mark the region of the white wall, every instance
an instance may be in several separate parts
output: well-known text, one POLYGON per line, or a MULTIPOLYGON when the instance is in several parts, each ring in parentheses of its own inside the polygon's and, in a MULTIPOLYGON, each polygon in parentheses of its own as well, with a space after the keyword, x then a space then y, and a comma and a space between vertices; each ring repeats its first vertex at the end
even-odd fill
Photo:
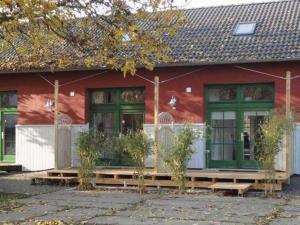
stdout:
MULTIPOLYGON (((50 169, 54 168, 54 125, 16 125, 16 164, 21 164, 24 171, 34 171, 50 169)), ((60 159, 64 158, 69 159, 66 161, 59 161, 59 165, 64 166, 73 166, 74 162, 76 162, 76 156, 74 153, 76 148, 75 143, 79 132, 87 126, 85 125, 71 125, 71 136, 64 134, 64 138, 69 138, 72 140, 63 140, 63 142, 59 142, 59 153, 60 159)))
POLYGON ((300 123, 298 123, 297 125, 296 123, 294 134, 294 142, 293 140, 294 148, 293 160, 294 162, 294 173, 300 175, 300 123))
MULTIPOLYGON (((188 168, 192 169, 193 168, 197 169, 204 168, 205 168, 205 160, 206 162, 205 155, 206 157, 205 150, 205 140, 202 135, 202 137, 200 137, 196 140, 195 141, 193 145, 194 153, 191 159, 188 164, 188 168)), ((154 139, 154 125, 152 124, 144 124, 144 130, 147 135, 152 139, 154 139)), ((192 128, 198 131, 203 134, 204 130, 204 124, 196 123, 192 124, 191 123, 192 128)), ((153 167, 154 163, 154 156, 153 154, 147 159, 146 164, 149 167, 153 167)), ((183 126, 183 124, 173 124, 173 128, 176 134, 183 126)))

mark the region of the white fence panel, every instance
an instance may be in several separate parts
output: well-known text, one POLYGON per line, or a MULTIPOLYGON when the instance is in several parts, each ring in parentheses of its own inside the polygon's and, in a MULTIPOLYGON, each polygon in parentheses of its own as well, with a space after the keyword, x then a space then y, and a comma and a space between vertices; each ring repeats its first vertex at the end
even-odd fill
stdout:
POLYGON ((53 125, 16 125, 16 163, 22 165, 24 171, 33 171, 50 169, 54 167, 54 145, 53 141, 54 137, 54 129, 53 125))
MULTIPOLYGON (((24 171, 34 171, 45 170, 54 168, 54 125, 16 125, 16 163, 21 164, 24 171)), ((86 130, 87 125, 71 125, 70 128, 66 127, 61 127, 59 131, 59 167, 78 166, 78 159, 76 151, 76 144, 78 136, 80 131, 86 130)))
POLYGON ((88 124, 86 125, 75 125, 77 126, 72 125, 71 134, 71 166, 74 167, 79 167, 80 163, 79 164, 79 159, 77 151, 77 142, 80 132, 87 131, 89 129, 89 125, 88 124))
POLYGON ((300 175, 300 124, 296 124, 294 132, 294 158, 293 156, 294 162, 294 173, 300 175))
MULTIPOLYGON (((205 141, 204 137, 199 137, 193 144, 194 153, 191 158, 191 159, 188 164, 188 168, 193 169, 198 169, 205 168, 205 141)), ((149 138, 154 139, 154 125, 152 124, 144 124, 144 132, 147 134, 149 138)), ((191 124, 192 128, 203 133, 204 131, 204 126, 206 125, 202 124, 194 123, 195 124, 191 124)), ((146 166, 149 167, 153 167, 154 165, 154 155, 152 154, 147 158, 146 162, 146 166)), ((173 126, 175 133, 179 133, 178 132, 183 126, 183 124, 173 124, 173 126)))

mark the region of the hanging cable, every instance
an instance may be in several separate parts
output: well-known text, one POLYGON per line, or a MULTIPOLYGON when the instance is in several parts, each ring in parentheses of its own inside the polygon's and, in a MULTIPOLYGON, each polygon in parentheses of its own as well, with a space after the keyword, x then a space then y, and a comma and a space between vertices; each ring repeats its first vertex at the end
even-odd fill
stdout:
POLYGON ((142 76, 136 73, 135 76, 136 76, 140 78, 153 84, 154 84, 154 81, 153 81, 142 76))
POLYGON ((292 81, 294 79, 300 78, 300 75, 295 76, 291 77, 292 81))
POLYGON ((189 72, 182 74, 179 75, 165 80, 158 82, 161 84, 174 80, 180 78, 187 76, 196 72, 202 71, 203 70, 209 67, 207 66, 205 67, 203 67, 189 72))
POLYGON ((110 70, 105 70, 107 71, 103 71, 99 73, 92 74, 88 76, 81 78, 71 81, 64 83, 58 86, 60 86, 60 87, 68 85, 74 83, 84 80, 92 78, 96 76, 101 75, 108 72, 110 70))
MULTIPOLYGON (((186 73, 184 73, 159 82, 159 84, 162 84, 173 80, 178 79, 203 70, 209 67, 210 66, 206 66, 186 73)), ((286 80, 286 78, 284 77, 268 73, 252 69, 240 66, 234 66, 234 67, 239 69, 248 71, 272 77, 279 79, 286 80)), ((111 70, 107 70, 99 73, 92 74, 88 76, 74 80, 59 85, 60 87, 75 83, 80 81, 88 79, 101 75, 110 71, 111 70)), ((151 80, 137 73, 136 72, 136 76, 144 80, 153 84, 154 84, 154 81, 151 80)), ((41 75, 39 75, 41 78, 52 86, 54 87, 54 84, 43 76, 41 75)), ((300 78, 300 75, 296 76, 290 78, 292 79, 295 79, 300 78)))
POLYGON ((40 77, 52 86, 54 87, 54 84, 43 76, 41 75, 39 75, 40 77))
POLYGON ((287 80, 286 79, 285 77, 284 77, 272 74, 271 74, 264 72, 251 69, 239 66, 235 66, 233 67, 248 71, 256 73, 261 74, 272 77, 279 79, 287 80))

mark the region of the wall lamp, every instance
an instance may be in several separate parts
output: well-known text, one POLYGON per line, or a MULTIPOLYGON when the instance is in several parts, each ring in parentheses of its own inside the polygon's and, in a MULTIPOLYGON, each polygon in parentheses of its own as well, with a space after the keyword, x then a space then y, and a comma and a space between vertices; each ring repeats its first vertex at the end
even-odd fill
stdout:
POLYGON ((168 104, 173 108, 171 109, 176 109, 177 100, 175 96, 172 96, 168 104))

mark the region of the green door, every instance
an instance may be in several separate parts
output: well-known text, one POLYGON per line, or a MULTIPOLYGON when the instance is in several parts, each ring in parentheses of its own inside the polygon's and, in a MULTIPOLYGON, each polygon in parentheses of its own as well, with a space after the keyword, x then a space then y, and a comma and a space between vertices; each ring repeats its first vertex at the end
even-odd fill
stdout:
POLYGON ((237 152, 238 146, 237 136, 238 130, 238 121, 237 117, 238 115, 237 111, 229 110, 231 111, 211 110, 209 114, 208 118, 210 126, 209 143, 209 152, 208 156, 209 162, 209 167, 216 168, 236 168, 238 163, 237 158, 238 150, 237 152))
POLYGON ((206 122, 209 128, 206 149, 207 147, 207 163, 209 168, 226 168, 257 169, 258 165, 255 159, 258 151, 256 143, 260 137, 259 125, 263 123, 264 119, 273 108, 273 101, 274 97, 272 84, 254 84, 252 85, 216 85, 206 87, 206 122))
POLYGON ((241 124, 241 129, 242 129, 240 134, 241 142, 241 168, 256 168, 258 167, 256 159, 256 156, 259 150, 259 149, 256 144, 257 142, 258 144, 260 137, 261 139, 260 130, 260 125, 268 114, 269 113, 269 109, 252 110, 247 109, 249 110, 243 110, 242 113, 243 121, 241 124))
MULTIPOLYGON (((91 90, 90 95, 90 120, 91 128, 101 132, 110 137, 117 136, 121 133, 126 133, 130 130, 137 130, 143 128, 145 108, 144 88, 140 87, 135 88, 112 88, 91 90)), ((115 166, 127 166, 131 162, 127 162, 126 157, 119 152, 116 152, 112 149, 103 149, 103 153, 97 163, 98 165, 115 166)))
POLYGON ((16 147, 15 142, 16 133, 17 115, 15 112, 3 111, 1 113, 1 161, 6 162, 14 162, 15 160, 16 147))

